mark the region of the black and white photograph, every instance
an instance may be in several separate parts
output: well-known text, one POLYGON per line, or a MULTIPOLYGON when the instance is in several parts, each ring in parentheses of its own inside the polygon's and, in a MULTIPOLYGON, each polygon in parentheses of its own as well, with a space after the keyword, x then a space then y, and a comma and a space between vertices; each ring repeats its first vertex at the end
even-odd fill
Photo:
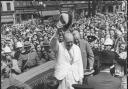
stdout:
POLYGON ((127 0, 63 0, 14 0, 0 0, 1 20, 1 89, 127 89, 127 78, 128 74, 127 61, 127 23, 128 25, 127 16, 127 0))

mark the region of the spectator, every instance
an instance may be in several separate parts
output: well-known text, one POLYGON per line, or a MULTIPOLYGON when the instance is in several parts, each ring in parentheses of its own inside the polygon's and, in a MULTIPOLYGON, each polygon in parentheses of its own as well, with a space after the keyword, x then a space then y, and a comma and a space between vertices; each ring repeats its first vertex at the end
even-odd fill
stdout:
POLYGON ((88 42, 84 40, 82 40, 80 39, 80 35, 78 31, 73 31, 74 39, 75 44, 79 46, 81 50, 82 55, 83 65, 84 70, 88 69, 87 68, 87 61, 89 61, 89 69, 92 70, 93 69, 94 59, 94 55, 92 50, 91 47, 90 47, 88 42))
POLYGON ((21 42, 17 42, 16 45, 16 50, 14 56, 15 59, 18 60, 20 55, 23 50, 23 44, 21 42))
POLYGON ((28 71, 27 70, 36 66, 39 64, 39 58, 36 52, 37 51, 35 51, 31 49, 31 45, 27 40, 24 44, 24 52, 22 53, 21 54, 18 60, 18 63, 20 68, 22 72, 24 71, 28 71))
POLYGON ((109 38, 106 38, 105 43, 104 41, 104 46, 105 48, 103 49, 108 50, 112 50, 113 44, 113 40, 109 38))
POLYGON ((43 57, 46 61, 55 60, 55 55, 53 51, 51 49, 48 41, 44 41, 43 46, 44 48, 43 53, 43 57))
POLYGON ((116 54, 114 52, 110 51, 102 51, 100 57, 101 57, 100 60, 100 73, 94 76, 88 78, 88 85, 93 88, 96 89, 120 89, 121 85, 121 80, 112 76, 110 72, 110 66, 114 65, 113 64, 113 60, 117 58, 116 54))

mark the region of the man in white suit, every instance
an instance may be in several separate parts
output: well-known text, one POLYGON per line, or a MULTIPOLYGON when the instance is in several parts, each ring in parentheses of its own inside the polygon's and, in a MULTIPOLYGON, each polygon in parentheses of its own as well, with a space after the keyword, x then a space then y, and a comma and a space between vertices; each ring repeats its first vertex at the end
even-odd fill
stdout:
POLYGON ((55 69, 55 75, 56 79, 60 80, 59 81, 59 85, 58 89, 75 89, 72 86, 72 84, 76 84, 81 83, 82 85, 83 75, 84 75, 83 72, 83 66, 81 52, 79 47, 73 43, 73 35, 69 32, 65 32, 64 35, 64 42, 60 43, 59 42, 57 36, 58 38, 57 34, 58 36, 57 32, 56 32, 50 43, 52 48, 55 52, 57 54, 56 58, 57 57, 55 69))

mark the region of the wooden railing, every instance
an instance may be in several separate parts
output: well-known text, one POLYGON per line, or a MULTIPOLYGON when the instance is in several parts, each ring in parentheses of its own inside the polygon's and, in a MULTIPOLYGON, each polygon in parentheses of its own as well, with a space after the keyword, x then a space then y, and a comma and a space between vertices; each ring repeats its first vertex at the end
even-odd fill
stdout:
POLYGON ((54 71, 55 61, 50 61, 46 63, 41 65, 29 70, 30 71, 28 71, 16 76, 15 78, 21 82, 24 83, 28 84, 31 88, 32 86, 32 89, 40 89, 39 87, 41 87, 41 89, 46 89, 47 89, 47 88, 46 84, 47 86, 46 82, 47 84, 47 79, 51 76, 52 76, 54 71))

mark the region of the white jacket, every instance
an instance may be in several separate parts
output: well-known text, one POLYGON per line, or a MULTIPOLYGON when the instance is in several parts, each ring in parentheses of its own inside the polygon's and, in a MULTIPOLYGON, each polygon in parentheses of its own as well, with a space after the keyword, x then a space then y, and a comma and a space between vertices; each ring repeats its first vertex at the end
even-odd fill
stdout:
POLYGON ((73 44, 72 48, 70 49, 70 53, 72 57, 73 58, 71 58, 67 50, 64 45, 64 43, 59 43, 59 49, 58 53, 57 62, 55 68, 55 76, 58 80, 62 80, 68 76, 69 72, 71 73, 72 71, 72 75, 70 76, 73 76, 76 82, 77 81, 78 81, 83 78, 84 73, 83 72, 83 66, 81 53, 80 49, 77 45, 73 44), (73 60, 72 65, 71 63, 71 59, 74 59, 73 60))

